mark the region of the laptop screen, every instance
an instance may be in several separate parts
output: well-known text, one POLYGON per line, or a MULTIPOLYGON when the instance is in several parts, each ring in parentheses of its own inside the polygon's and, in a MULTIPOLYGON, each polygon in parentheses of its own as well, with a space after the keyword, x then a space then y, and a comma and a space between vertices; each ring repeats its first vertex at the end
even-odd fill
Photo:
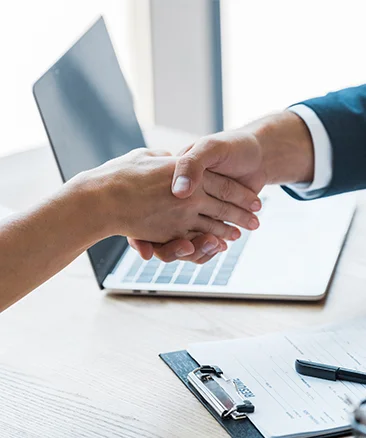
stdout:
MULTIPOLYGON (((51 69, 34 84, 34 95, 63 179, 67 181, 81 171, 87 170, 126 153, 133 149, 146 146, 134 111, 131 93, 121 71, 103 19, 101 17, 51 69)), ((128 245, 126 237, 114 236, 98 243, 88 251, 100 287, 105 278, 128 245)))

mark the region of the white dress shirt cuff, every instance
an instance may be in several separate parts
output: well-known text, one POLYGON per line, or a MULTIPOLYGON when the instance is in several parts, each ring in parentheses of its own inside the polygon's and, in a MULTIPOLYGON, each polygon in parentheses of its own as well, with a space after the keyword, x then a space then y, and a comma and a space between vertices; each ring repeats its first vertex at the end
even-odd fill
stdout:
POLYGON ((298 115, 308 127, 312 139, 314 150, 314 180, 310 183, 298 183, 287 186, 298 195, 304 199, 312 199, 321 196, 330 184, 332 177, 332 149, 330 140, 327 131, 315 112, 310 108, 302 103, 288 108, 288 110, 298 115))

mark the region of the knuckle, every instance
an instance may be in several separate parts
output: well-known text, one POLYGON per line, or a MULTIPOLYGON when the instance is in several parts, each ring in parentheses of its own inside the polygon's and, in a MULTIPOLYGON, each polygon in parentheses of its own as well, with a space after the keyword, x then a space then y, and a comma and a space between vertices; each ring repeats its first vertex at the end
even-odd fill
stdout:
POLYGON ((168 151, 164 149, 154 149, 153 151, 153 155, 156 156, 171 156, 172 154, 168 151))
POLYGON ((221 148, 225 143, 224 141, 216 136, 210 135, 212 136, 206 136, 202 138, 201 139, 197 144, 206 149, 211 149, 211 150, 219 148, 221 148))
POLYGON ((219 138, 221 137, 217 135, 219 134, 213 134, 215 135, 204 137, 200 142, 200 146, 203 150, 208 151, 213 154, 218 154, 222 157, 227 157, 229 153, 230 149, 228 146, 228 141, 223 138, 219 138))
POLYGON ((248 201, 249 200, 248 197, 249 199, 249 194, 248 190, 244 190, 246 189, 242 190, 241 199, 242 197, 242 202, 244 203, 248 201))
POLYGON ((190 144, 190 145, 185 147, 178 152, 177 156, 180 157, 184 155, 190 151, 194 146, 194 144, 190 144))
POLYGON ((188 152, 188 154, 183 156, 183 157, 178 160, 177 167, 179 167, 180 171, 181 172, 189 174, 193 173, 194 174, 198 174, 203 173, 205 169, 199 157, 193 149, 192 151, 188 152))
POLYGON ((233 183, 230 179, 226 178, 225 178, 222 183, 220 187, 219 195, 221 200, 226 201, 227 201, 231 198, 233 190, 233 183))
POLYGON ((212 149, 216 147, 217 141, 214 137, 208 136, 202 138, 199 143, 202 148, 207 149, 212 149))
POLYGON ((230 210, 230 208, 228 204, 224 202, 221 202, 220 205, 219 211, 217 215, 216 219, 224 220, 228 218, 230 210))
POLYGON ((188 167, 195 166, 197 162, 197 158, 196 154, 192 151, 184 155, 178 160, 178 164, 183 167, 188 167))
POLYGON ((136 157, 141 157, 152 156, 152 151, 146 148, 137 148, 130 152, 131 154, 132 155, 136 157))
POLYGON ((216 222, 213 220, 209 220, 207 223, 207 227, 206 232, 211 234, 215 234, 216 226, 216 222))

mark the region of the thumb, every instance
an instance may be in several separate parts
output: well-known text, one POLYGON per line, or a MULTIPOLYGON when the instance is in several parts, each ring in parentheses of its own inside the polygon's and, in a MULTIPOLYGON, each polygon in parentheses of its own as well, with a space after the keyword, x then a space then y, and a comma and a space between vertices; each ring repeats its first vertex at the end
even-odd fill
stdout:
POLYGON ((197 143, 192 147, 183 155, 177 159, 175 170, 172 183, 172 192, 176 197, 184 199, 192 195, 200 183, 201 183, 204 171, 211 166, 215 165, 220 159, 220 157, 213 141, 206 141, 205 142, 197 143))
POLYGON ((149 260, 152 258, 154 249, 153 250, 153 246, 150 242, 129 238, 128 237, 128 241, 131 247, 138 251, 141 257, 145 260, 149 260))

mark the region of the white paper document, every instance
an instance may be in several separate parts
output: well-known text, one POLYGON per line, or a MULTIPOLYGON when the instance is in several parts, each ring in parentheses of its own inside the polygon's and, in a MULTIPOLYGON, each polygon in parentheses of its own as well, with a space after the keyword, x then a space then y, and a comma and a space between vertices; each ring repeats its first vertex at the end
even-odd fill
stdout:
POLYGON ((334 382, 300 375, 295 371, 295 360, 300 359, 348 368, 366 372, 366 318, 342 326, 315 331, 305 334, 299 331, 288 333, 227 341, 205 343, 192 345, 188 350, 191 356, 200 364, 218 365, 230 379, 239 378, 245 394, 255 406, 255 413, 247 415, 265 437, 308 437, 348 430, 350 421, 349 417, 350 407, 347 401, 347 396, 354 402, 366 397, 366 385, 339 381, 334 382))

